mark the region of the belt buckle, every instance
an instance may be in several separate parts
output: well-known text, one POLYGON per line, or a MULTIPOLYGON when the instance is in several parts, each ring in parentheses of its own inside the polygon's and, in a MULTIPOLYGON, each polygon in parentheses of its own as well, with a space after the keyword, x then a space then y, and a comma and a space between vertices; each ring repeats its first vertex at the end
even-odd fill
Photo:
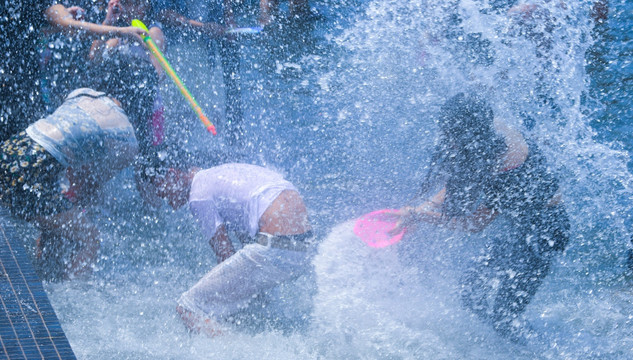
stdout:
POLYGON ((275 236, 271 234, 262 232, 259 232, 257 235, 257 243, 264 246, 269 247, 271 247, 271 241, 275 236))
POLYGON ((308 243, 304 241, 300 241, 293 239, 284 239, 278 236, 266 233, 260 232, 257 237, 257 243, 264 246, 269 247, 286 250, 299 251, 307 251, 308 243))

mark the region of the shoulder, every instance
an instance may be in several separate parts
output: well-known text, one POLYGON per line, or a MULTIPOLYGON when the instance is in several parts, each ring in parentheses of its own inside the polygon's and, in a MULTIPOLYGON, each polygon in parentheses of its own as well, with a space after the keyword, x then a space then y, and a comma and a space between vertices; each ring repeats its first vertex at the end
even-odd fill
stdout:
POLYGON ((502 170, 503 171, 511 170, 520 166, 526 161, 529 153, 529 147, 525 138, 521 133, 521 132, 505 123, 504 121, 495 119, 494 123, 495 129, 503 137, 507 147, 507 151, 504 155, 502 170))

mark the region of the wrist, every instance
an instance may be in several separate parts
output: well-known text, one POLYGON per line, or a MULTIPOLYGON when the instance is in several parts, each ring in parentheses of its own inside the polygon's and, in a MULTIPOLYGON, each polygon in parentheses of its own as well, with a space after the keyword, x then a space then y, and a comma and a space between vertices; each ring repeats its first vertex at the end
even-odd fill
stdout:
POLYGON ((182 27, 196 27, 197 23, 196 21, 182 17, 178 17, 176 20, 177 23, 182 27))

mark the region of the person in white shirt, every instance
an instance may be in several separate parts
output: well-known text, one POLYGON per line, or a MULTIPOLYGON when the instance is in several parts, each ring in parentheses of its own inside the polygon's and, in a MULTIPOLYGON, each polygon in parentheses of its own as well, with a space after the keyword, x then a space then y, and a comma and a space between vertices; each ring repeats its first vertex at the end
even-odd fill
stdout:
POLYGON ((254 165, 230 163, 203 170, 195 169, 189 173, 171 169, 160 185, 161 194, 175 209, 188 203, 193 215, 200 225, 216 255, 219 264, 212 269, 200 280, 179 298, 177 310, 188 328, 192 331, 214 336, 222 333, 223 323, 226 319, 248 305, 253 296, 299 276, 304 273, 309 263, 308 253, 313 235, 305 204, 296 187, 274 171, 254 165), (235 233, 244 246, 236 252, 229 237, 229 232, 235 233))

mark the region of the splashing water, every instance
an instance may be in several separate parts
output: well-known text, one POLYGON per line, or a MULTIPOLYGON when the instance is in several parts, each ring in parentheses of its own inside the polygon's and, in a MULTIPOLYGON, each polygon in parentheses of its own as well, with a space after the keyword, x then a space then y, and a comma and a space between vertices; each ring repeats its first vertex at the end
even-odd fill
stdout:
MULTIPOLYGON (((140 203, 128 171, 108 187, 118 196, 107 196, 105 207, 97 213, 105 238, 100 264, 92 280, 45 284, 70 341, 79 358, 179 359, 226 358, 238 359, 385 358, 392 359, 631 358, 633 331, 630 280, 624 267, 628 243, 633 179, 627 169, 628 154, 615 138, 596 139, 600 128, 590 126, 601 99, 596 99, 584 67, 587 50, 596 41, 587 1, 540 1, 541 12, 529 20, 510 15, 495 1, 376 0, 362 5, 351 2, 317 2, 325 18, 317 28, 318 43, 298 56, 278 59, 269 67, 253 42, 244 41, 243 88, 250 150, 245 160, 270 166, 285 174, 303 192, 322 240, 314 259, 314 272, 255 300, 253 306, 238 319, 245 329, 213 340, 187 334, 175 314, 175 299, 215 264, 214 257, 186 210, 146 210, 140 203), (435 114, 443 100, 466 88, 485 95, 498 117, 519 128, 536 141, 560 176, 564 202, 572 221, 572 239, 565 253, 561 255, 525 313, 533 328, 545 337, 546 344, 513 345, 459 305, 457 279, 467 260, 477 253, 483 238, 424 228, 392 247, 372 250, 353 236, 351 218, 378 208, 402 206, 413 196, 425 173, 436 136, 435 114)), ((173 122, 169 131, 193 153, 232 151, 229 147, 206 138, 196 122, 179 112, 179 96, 168 88, 164 97, 173 122)), ((192 90, 206 109, 221 109, 221 75, 215 64, 206 64, 214 71, 192 90)), ((171 52, 183 80, 202 79, 197 54, 186 45, 171 52)), ((499 231, 500 224, 486 231, 499 231)))

